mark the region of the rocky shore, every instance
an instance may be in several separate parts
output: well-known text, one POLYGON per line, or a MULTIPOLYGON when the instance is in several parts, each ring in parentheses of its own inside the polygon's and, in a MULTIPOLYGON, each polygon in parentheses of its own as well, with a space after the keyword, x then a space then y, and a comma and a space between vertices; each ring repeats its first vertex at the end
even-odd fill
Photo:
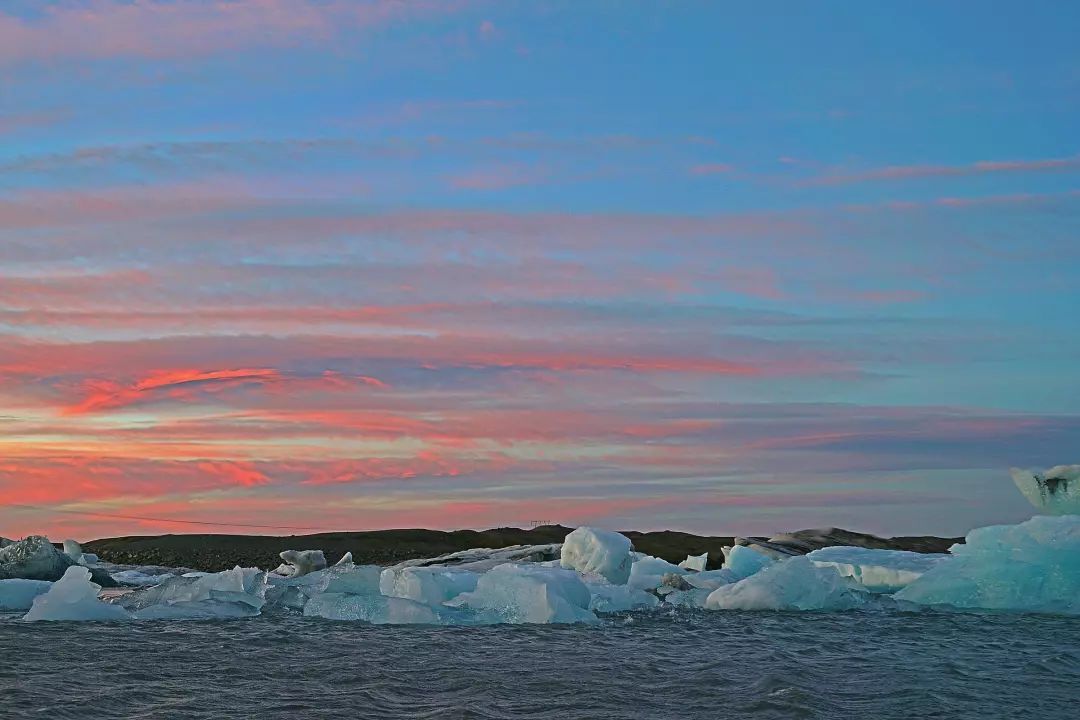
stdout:
MULTIPOLYGON (((481 531, 461 530, 453 532, 415 529, 280 536, 201 534, 120 537, 95 540, 84 544, 85 550, 95 554, 103 561, 123 565, 150 565, 193 568, 208 571, 222 571, 238 565, 244 567, 274 567, 280 562, 279 553, 292 549, 319 549, 331 563, 350 551, 357 564, 391 565, 407 560, 432 557, 474 548, 501 548, 516 545, 536 545, 561 542, 573 528, 555 525, 529 529, 501 528, 481 531)), ((709 554, 708 569, 719 568, 723 561, 722 547, 738 544, 760 544, 782 554, 802 554, 818 548, 839 545, 939 553, 963 539, 920 536, 886 538, 834 528, 788 532, 771 538, 739 538, 731 536, 704 536, 672 531, 646 532, 624 531, 636 550, 677 564, 689 555, 709 554)))

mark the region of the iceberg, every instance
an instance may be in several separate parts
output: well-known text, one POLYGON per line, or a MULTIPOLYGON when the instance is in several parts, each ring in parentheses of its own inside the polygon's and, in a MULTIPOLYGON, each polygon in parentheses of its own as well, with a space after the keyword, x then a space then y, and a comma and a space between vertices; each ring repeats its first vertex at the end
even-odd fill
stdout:
POLYGON ((562 546, 560 562, 562 567, 580 572, 599 575, 616 585, 626 584, 630 576, 633 559, 631 554, 632 544, 628 537, 615 532, 586 527, 579 527, 567 535, 562 546))
POLYGON ((29 610, 37 596, 45 594, 52 587, 53 583, 49 581, 24 579, 6 579, 0 581, 0 611, 24 611, 29 610))
POLYGON ((802 555, 779 562, 733 584, 719 587, 706 598, 706 609, 747 610, 838 610, 858 607, 865 602, 866 594, 859 591, 857 585, 831 567, 819 567, 802 555))
POLYGON ((688 555, 686 559, 679 563, 679 567, 686 569, 700 572, 706 570, 708 558, 708 551, 700 555, 688 555))
POLYGON ((725 559, 724 567, 735 580, 740 580, 751 576, 777 562, 775 557, 758 551, 753 546, 739 545, 724 549, 725 559))
POLYGON ((1041 473, 1015 468, 1010 469, 1015 484, 1028 501, 1042 512, 1053 515, 1080 515, 1080 465, 1059 465, 1041 473))
POLYGON ((291 550, 281 551, 279 555, 284 562, 276 571, 289 577, 298 577, 324 569, 328 566, 322 550, 307 550, 303 551, 291 550))
POLYGON ((244 568, 236 567, 231 570, 197 577, 174 577, 154 586, 140 589, 118 599, 117 603, 132 611, 138 619, 227 617, 248 617, 258 615, 266 602, 267 574, 256 568, 244 568))
POLYGON ((441 605, 463 593, 475 591, 480 575, 469 571, 437 567, 391 567, 382 571, 379 584, 380 591, 385 596, 402 598, 433 606, 441 605))
POLYGON ((84 567, 75 565, 68 568, 60 580, 56 581, 47 592, 34 598, 31 608, 23 618, 27 621, 75 621, 130 620, 132 616, 122 607, 100 601, 98 595, 101 587, 91 581, 91 572, 84 567))
POLYGON ((945 554, 935 554, 893 550, 880 550, 857 547, 838 546, 816 550, 805 556, 819 567, 832 567, 842 575, 858 582, 867 590, 877 593, 893 593, 905 587, 949 557, 945 554))
POLYGON ((135 586, 139 587, 156 585, 176 576, 172 573, 161 573, 155 574, 133 569, 131 570, 124 570, 111 573, 112 578, 121 585, 126 586, 135 586))
POLYGON ((578 573, 565 569, 540 567, 535 565, 503 564, 480 576, 475 591, 463 593, 446 604, 452 607, 465 608, 476 611, 479 621, 487 623, 593 623, 598 619, 589 609, 593 597, 578 573))
POLYGON ((983 527, 970 531, 964 544, 953 546, 950 557, 936 565, 895 595, 897 599, 923 604, 938 604, 956 607, 1075 615, 1080 613, 1080 515, 1036 516, 1020 524, 983 527))
POLYGON ((686 575, 689 571, 662 559, 642 554, 635 553, 635 558, 631 566, 630 574, 626 584, 632 588, 646 590, 655 589, 664 584, 664 577, 671 574, 680 575, 686 575))
POLYGON ((502 564, 511 563, 541 563, 559 560, 562 543, 538 545, 516 545, 497 549, 477 548, 458 551, 430 558, 414 559, 401 562, 396 567, 405 567, 409 566, 424 567, 431 566, 448 567, 482 573, 502 564))
POLYGON ((0 579, 17 578, 56 581, 62 577, 67 569, 75 563, 71 558, 57 550, 45 536, 30 536, 22 540, 0 548, 0 579))

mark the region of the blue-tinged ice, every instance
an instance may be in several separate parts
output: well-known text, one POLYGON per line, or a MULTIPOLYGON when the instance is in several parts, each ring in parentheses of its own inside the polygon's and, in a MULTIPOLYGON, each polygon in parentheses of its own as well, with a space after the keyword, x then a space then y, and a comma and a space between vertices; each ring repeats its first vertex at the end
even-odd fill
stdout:
POLYGON ((666 575, 672 574, 683 575, 689 573, 689 571, 663 559, 634 552, 634 558, 628 580, 626 584, 632 588, 644 590, 654 589, 661 586, 666 575))
POLYGON ((1003 525, 978 528, 968 534, 965 543, 953 546, 949 557, 896 594, 897 599, 924 604, 940 604, 958 607, 1063 614, 1080 614, 1080 515, 1037 516, 1017 525, 1003 525))
POLYGON ((320 617, 333 620, 361 621, 376 624, 447 624, 437 609, 425 604, 401 598, 367 594, 361 595, 342 593, 322 593, 311 598, 304 607, 304 615, 308 617, 320 617))
POLYGON ((867 594, 859 590, 859 586, 830 567, 819 567, 806 557, 800 556, 778 562, 736 583, 719 587, 708 596, 706 603, 707 609, 748 610, 838 610, 855 608, 863 604, 867 594))
POLYGON ((446 605, 473 610, 479 622, 492 623, 562 623, 595 622, 598 618, 589 610, 591 595, 580 574, 566 569, 520 564, 505 564, 496 567, 481 576, 474 591, 461 594, 446 605))
POLYGON ((561 549, 561 566, 565 568, 602 576, 609 582, 617 585, 626 584, 630 576, 633 559, 632 554, 632 544, 629 538, 616 532, 586 527, 579 527, 567 535, 561 549))
POLYGON ((77 621, 128 620, 132 617, 123 607, 103 602, 97 598, 101 587, 90 580, 91 572, 84 567, 76 565, 68 568, 61 579, 55 582, 47 592, 34 598, 31 608, 23 618, 27 621, 77 621))
POLYGON ((602 613, 622 612, 655 608, 661 603, 660 599, 652 593, 626 585, 613 585, 606 583, 586 583, 591 596, 589 607, 593 612, 602 613))
POLYGON ((171 578, 155 586, 141 589, 120 598, 117 603, 134 612, 136 619, 190 618, 197 619, 213 617, 229 618, 258 616, 266 602, 267 587, 267 573, 256 568, 244 568, 236 567, 231 570, 192 577, 171 578))
POLYGON ((480 576, 476 573, 444 567, 395 566, 382 571, 378 587, 383 595, 407 599, 429 605, 441 605, 463 593, 475 590, 480 576))
POLYGON ((752 547, 743 545, 737 545, 725 549, 725 558, 724 569, 728 570, 737 581, 751 576, 777 562, 775 558, 756 550, 752 547))
POLYGON ((843 546, 834 546, 813 551, 806 556, 820 567, 832 567, 842 575, 856 580, 867 590, 877 593, 893 593, 905 587, 949 557, 949 555, 843 546))
POLYGON ((29 610, 37 596, 42 595, 49 591, 53 585, 53 582, 41 580, 19 579, 5 579, 0 581, 0 611, 24 611, 29 610))

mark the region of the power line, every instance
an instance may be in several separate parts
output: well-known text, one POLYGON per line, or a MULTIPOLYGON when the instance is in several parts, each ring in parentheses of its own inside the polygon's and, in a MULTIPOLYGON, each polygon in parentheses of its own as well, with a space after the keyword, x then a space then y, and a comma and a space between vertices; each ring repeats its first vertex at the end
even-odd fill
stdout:
POLYGON ((320 531, 320 528, 277 525, 271 525, 240 523, 229 523, 161 518, 120 514, 115 514, 87 511, 66 510, 26 504, 10 504, 5 507, 17 509, 66 514, 72 515, 156 522, 223 527, 239 527, 282 530, 295 530, 320 531))

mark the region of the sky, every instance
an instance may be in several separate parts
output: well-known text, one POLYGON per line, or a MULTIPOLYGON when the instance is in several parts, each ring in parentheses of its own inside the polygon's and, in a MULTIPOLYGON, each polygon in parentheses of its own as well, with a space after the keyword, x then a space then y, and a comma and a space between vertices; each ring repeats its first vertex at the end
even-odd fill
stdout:
POLYGON ((1008 477, 1009 466, 1040 467, 1080 461, 1080 45, 1080 5, 1057 2, 763 3, 645 0, 5 0, 0 6, 0 536, 96 537, 167 532, 291 533, 404 527, 477 528, 556 522, 624 529, 677 529, 721 536, 834 526, 885 534, 952 534, 1033 514, 1008 477))

